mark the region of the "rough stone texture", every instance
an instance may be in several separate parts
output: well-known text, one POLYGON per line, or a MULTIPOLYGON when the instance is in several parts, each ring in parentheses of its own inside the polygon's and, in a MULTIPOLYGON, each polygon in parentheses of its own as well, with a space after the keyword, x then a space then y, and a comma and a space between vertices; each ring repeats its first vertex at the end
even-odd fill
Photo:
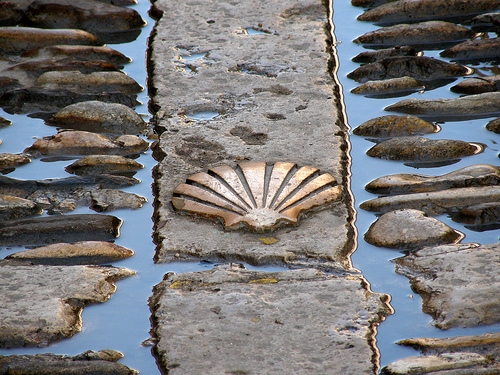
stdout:
POLYGON ((469 120, 473 118, 491 117, 491 115, 500 112, 500 92, 492 92, 449 99, 406 99, 385 108, 384 110, 394 112, 410 114, 418 116, 425 116, 426 119, 438 120, 461 121, 469 120))
POLYGON ((396 78, 407 76, 418 80, 429 81, 462 76, 466 75, 468 71, 465 67, 450 63, 430 57, 420 56, 398 56, 386 58, 376 62, 363 65, 348 74, 347 77, 361 83, 371 80, 378 80, 396 78))
POLYGON ((400 249, 413 249, 435 245, 459 242, 464 236, 439 220, 429 217, 422 211, 410 209, 401 209, 403 210, 392 211, 383 215, 372 224, 364 237, 367 242, 376 246, 400 249))
POLYGON ((147 202, 146 198, 136 194, 112 189, 103 189, 90 192, 90 198, 92 201, 90 208, 98 212, 110 211, 122 208, 137 209, 141 208, 147 202))
POLYGON ((500 186, 487 186, 481 187, 460 188, 410 194, 381 197, 366 201, 360 204, 360 208, 368 211, 377 212, 387 212, 403 208, 408 208, 420 210, 425 212, 429 215, 438 215, 447 212, 457 211, 465 207, 473 205, 491 202, 498 202, 500 199, 500 186))
POLYGON ((249 271, 237 265, 217 267, 210 271, 176 275, 171 273, 154 288, 154 294, 150 301, 155 336, 159 339, 154 351, 162 370, 171 374, 286 374, 373 374, 377 368, 378 358, 372 347, 376 326, 392 311, 385 303, 387 296, 370 292, 362 276, 343 276, 328 275, 316 270, 308 269, 280 272, 249 271))
POLYGON ((325 267, 350 267, 348 257, 353 248, 351 216, 352 208, 346 189, 345 131, 336 109, 335 84, 328 71, 328 46, 325 41, 326 8, 317 1, 296 2, 292 1, 262 1, 247 3, 223 3, 214 0, 198 4, 160 0, 154 3, 155 13, 161 15, 151 44, 151 91, 153 95, 151 106, 156 112, 157 130, 162 134, 154 155, 161 161, 155 171, 156 217, 155 239, 157 246, 156 262, 197 259, 246 261, 252 264, 283 263, 308 266, 319 264, 325 267), (239 161, 291 162, 301 166, 311 166, 332 175, 344 189, 344 198, 339 204, 303 218, 297 228, 280 229, 265 236, 241 231, 226 232, 220 224, 175 214, 171 205, 173 189, 193 174, 226 164, 234 168, 239 161), (217 115, 211 120, 196 121, 188 116, 209 111, 217 115), (249 35, 243 29, 252 27, 266 32, 260 35, 249 35), (244 135, 259 134, 259 142, 248 142, 244 135), (266 236, 276 239, 267 242, 266 236))
POLYGON ((417 51, 414 47, 408 46, 396 46, 392 48, 382 49, 371 51, 365 51, 360 53, 356 56, 352 58, 352 62, 363 63, 370 63, 385 59, 385 58, 399 56, 417 56, 417 51))
POLYGON ((357 19, 361 21, 367 21, 374 22, 378 24, 393 24, 407 22, 414 22, 431 20, 452 18, 467 19, 479 14, 500 9, 500 1, 496 0, 476 0, 473 2, 461 0, 399 0, 391 3, 381 5, 362 14, 357 19))
POLYGON ((500 75, 494 75, 496 76, 476 77, 468 78, 454 86, 452 86, 449 90, 455 93, 471 95, 472 94, 478 94, 486 92, 491 92, 500 91, 500 75))
POLYGON ((88 155, 80 159, 65 167, 66 171, 80 176, 106 174, 124 174, 129 175, 140 169, 144 168, 144 165, 132 159, 117 155, 88 155))
POLYGON ((26 262, 32 264, 57 265, 74 265, 97 264, 109 263, 131 257, 135 253, 131 250, 111 243, 100 241, 85 241, 73 243, 59 243, 27 250, 11 254, 5 258, 26 262))
POLYGON ((437 21, 429 21, 415 24, 400 24, 383 28, 369 32, 355 39, 353 42, 364 45, 369 45, 370 47, 381 46, 386 47, 404 45, 426 45, 426 49, 433 46, 428 45, 461 41, 472 38, 475 34, 475 32, 467 28, 449 22, 437 21))
POLYGON ((401 194, 425 192, 444 190, 454 188, 496 185, 500 185, 500 167, 487 164, 479 164, 465 167, 443 175, 433 176, 429 176, 418 174, 397 174, 379 177, 366 185, 365 189, 370 192, 376 194, 401 194))
POLYGON ((34 202, 30 200, 17 197, 9 195, 0 194, 0 220, 7 220, 14 219, 22 217, 38 215, 42 214, 43 210, 39 205, 34 202))
POLYGON ((463 42, 440 53, 440 56, 450 58, 457 61, 463 61, 467 62, 480 61, 498 60, 500 57, 500 38, 487 38, 485 39, 477 39, 463 42))
POLYGON ((27 155, 19 154, 0 153, 0 173, 4 174, 12 171, 16 167, 30 163, 31 159, 27 155))
POLYGON ((353 134, 361 136, 378 137, 382 138, 387 137, 393 137, 434 133, 438 132, 441 128, 436 125, 432 124, 417 117, 408 115, 404 116, 392 115, 387 115, 371 119, 363 123, 353 130, 353 134))
POLYGON ((498 32, 500 29, 500 13, 485 13, 475 17, 466 24, 472 26, 472 29, 481 32, 498 32))
POLYGON ((395 259, 396 267, 396 272, 410 278, 411 288, 423 298, 423 312, 431 315, 434 320, 432 324, 441 329, 447 329, 457 327, 472 327, 497 323, 500 321, 500 275, 498 271, 498 265, 500 261, 500 243, 488 245, 468 244, 446 245, 424 248, 404 257, 395 259))
POLYGON ((59 242, 94 241, 110 241, 119 237, 122 220, 116 217, 108 215, 90 214, 78 214, 74 215, 66 215, 43 217, 31 219, 18 219, 0 222, 0 245, 4 246, 13 245, 41 245, 59 242))
POLYGON ((82 326, 81 313, 85 304, 107 301, 116 290, 115 281, 132 275, 136 272, 123 268, 88 266, 48 266, 38 265, 28 266, 11 264, 7 261, 3 261, 0 265, 0 291, 4 301, 0 306, 0 348, 10 348, 28 346, 46 346, 50 343, 69 337, 80 331, 82 326))
POLYGON ((388 160, 415 161, 437 161, 454 159, 473 155, 482 151, 482 146, 458 140, 439 140, 420 137, 400 137, 390 139, 382 142, 369 149, 366 153, 368 156, 388 160))
POLYGON ((124 357, 122 353, 107 349, 98 352, 90 351, 74 356, 67 356, 51 354, 21 355, 0 356, 0 374, 5 375, 11 374, 24 375, 64 375, 68 374, 77 375, 93 375, 97 374, 116 375, 129 375, 138 374, 138 372, 122 364, 114 363, 117 359, 124 357))
POLYGON ((145 130, 147 123, 134 110, 122 104, 114 103, 106 103, 98 101, 89 101, 74 104, 64 108, 52 116, 47 122, 48 124, 62 128, 66 128, 100 133, 123 134, 137 134, 145 130))
MULTIPOLYGON (((432 374, 437 373, 442 373, 447 370, 465 369, 467 374, 478 374, 471 369, 471 367, 480 365, 484 366, 488 364, 489 362, 488 358, 475 353, 443 353, 445 354, 435 356, 413 357, 404 358, 390 364, 382 369, 381 374, 386 375, 432 374)), ((463 373, 461 372, 454 372, 450 373, 446 372, 446 374, 450 374, 458 375, 463 373)))
POLYGON ((77 155, 100 154, 113 154, 126 155, 142 153, 148 149, 149 143, 138 136, 128 135, 123 135, 113 139, 100 134, 82 131, 65 131, 63 130, 52 136, 48 136, 38 140, 31 146, 23 151, 37 157, 41 155, 77 155))
POLYGON ((53 45, 55 46, 50 46, 31 50, 26 52, 22 56, 24 57, 44 59, 65 59, 69 58, 73 60, 82 61, 104 61, 112 64, 118 66, 128 63, 132 60, 121 53, 109 47, 93 46, 85 46, 79 45, 75 46, 69 45, 53 45))
POLYGON ((395 94, 402 95, 402 93, 407 93, 413 91, 423 90, 424 88, 416 79, 409 77, 403 77, 397 78, 375 81, 368 81, 357 87, 351 90, 351 93, 358 94, 366 95, 389 94, 395 94))
POLYGON ((500 134, 500 118, 499 118, 489 121, 485 128, 489 131, 491 131, 495 133, 500 134))
POLYGON ((466 226, 469 228, 481 229, 485 230, 489 228, 494 229, 498 228, 500 221, 500 202, 491 202, 487 203, 469 206, 464 208, 454 215, 452 215, 452 219, 457 222, 471 224, 474 226, 466 226))

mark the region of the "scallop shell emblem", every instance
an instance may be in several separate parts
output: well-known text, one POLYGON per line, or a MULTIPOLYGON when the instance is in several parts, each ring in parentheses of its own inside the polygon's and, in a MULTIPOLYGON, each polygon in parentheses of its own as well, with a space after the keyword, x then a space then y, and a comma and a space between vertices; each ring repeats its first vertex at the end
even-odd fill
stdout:
POLYGON ((179 211, 215 219, 223 219, 226 229, 238 229, 242 227, 258 232, 269 231, 285 225, 297 225, 299 221, 299 215, 314 208, 320 208, 341 198, 341 188, 333 176, 327 173, 322 173, 316 168, 308 166, 298 167, 295 163, 278 162, 273 165, 269 165, 264 162, 248 162, 239 164, 234 168, 226 165, 210 169, 206 172, 197 173, 187 178, 186 182, 178 185, 174 191, 172 201, 174 208, 179 211))

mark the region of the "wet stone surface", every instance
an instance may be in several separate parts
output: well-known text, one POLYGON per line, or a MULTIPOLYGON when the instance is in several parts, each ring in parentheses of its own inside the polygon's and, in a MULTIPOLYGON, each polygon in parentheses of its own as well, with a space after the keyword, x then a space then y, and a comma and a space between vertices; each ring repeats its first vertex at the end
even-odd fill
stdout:
POLYGON ((401 249, 414 249, 434 245, 459 242, 464 236, 439 220, 429 217, 425 213, 421 211, 410 209, 402 209, 384 214, 373 223, 365 235, 365 240, 369 243, 376 246, 383 247, 401 249))
POLYGON ((431 315, 434 319, 433 324, 440 329, 449 329, 455 327, 472 327, 497 323, 500 319, 498 313, 500 306, 500 299, 499 295, 500 281, 498 269, 500 243, 488 245, 468 244, 446 245, 424 248, 404 257, 395 259, 396 267, 396 272, 409 278, 413 290, 421 295, 423 302, 423 312, 431 315))
POLYGON ((414 47, 408 46, 396 46, 392 48, 380 49, 373 51, 365 51, 360 53, 356 56, 352 58, 352 62, 363 63, 370 63, 385 59, 385 58, 399 56, 416 56, 418 52, 414 47))
POLYGON ((76 375, 108 374, 109 375, 129 375, 138 374, 138 372, 126 366, 115 362, 123 356, 123 354, 114 350, 105 349, 97 352, 93 351, 89 351, 73 356, 67 356, 51 354, 22 355, 0 356, 0 374, 6 374, 13 373, 23 375, 31 374, 46 375, 62 375, 70 373, 76 375))
POLYGON ((388 115, 371 119, 363 123, 353 130, 354 135, 369 137, 384 138, 403 136, 416 135, 435 133, 439 131, 439 127, 417 117, 408 115, 406 116, 388 115))
POLYGON ((86 304, 107 301, 116 290, 115 281, 131 276, 136 272, 123 268, 79 266, 71 266, 17 265, 3 260, 0 264, 0 289, 5 302, 0 306, 0 315, 2 323, 0 330, 0 348, 11 348, 27 346, 47 346, 49 343, 70 337, 82 329, 81 311, 86 304))
MULTIPOLYGON (((326 22, 326 9, 315 1, 298 5, 293 2, 261 2, 249 4, 224 4, 214 1, 202 5, 189 4, 173 13, 167 10, 172 6, 171 1, 162 0, 154 4, 158 14, 162 12, 152 44, 151 86, 154 90, 152 106, 156 112, 156 130, 162 135, 154 151, 159 164, 155 171, 156 185, 155 240, 157 244, 156 262, 200 259, 216 261, 225 260, 243 261, 256 265, 271 264, 349 268, 348 255, 352 250, 350 214, 352 209, 346 193, 346 156, 343 151, 346 141, 333 93, 335 84, 328 72, 327 63, 329 56, 323 29, 326 22), (255 195, 263 181, 272 181, 272 168, 278 164, 294 166, 288 178, 302 167, 319 170, 307 178, 312 179, 322 174, 332 176, 337 185, 334 202, 301 215, 295 226, 280 228, 276 225, 261 224, 260 234, 244 230, 228 231, 222 223, 206 220, 204 211, 193 217, 181 214, 184 201, 174 209, 178 202, 176 188, 198 172, 213 175, 213 169, 226 166, 241 175, 240 166, 247 162, 268 163, 265 168, 248 176, 246 190, 255 195), (258 35, 246 35, 237 31, 248 24, 271 32, 258 35), (210 9, 210 19, 202 19, 195 14, 210 9), (202 118, 207 113, 214 114, 209 118, 202 118)), ((258 209, 253 218, 263 223, 274 222, 282 213, 258 209)), ((261 204, 258 199, 250 205, 256 209, 261 204)), ((298 196, 307 190, 301 188, 296 191, 298 196)), ((198 187, 190 183, 190 190, 198 187)))
POLYGON ((408 94, 409 92, 422 90, 423 86, 415 79, 410 77, 403 77, 399 78, 396 78, 384 80, 368 81, 357 87, 351 90, 351 93, 357 94, 377 96, 378 95, 385 95, 385 97, 390 96, 387 94, 398 94, 394 96, 400 96, 404 94, 408 94))
POLYGON ((298 374, 351 373, 362 374, 373 374, 375 354, 370 344, 377 325, 391 311, 383 301, 386 296, 368 291, 366 281, 360 276, 344 276, 327 275, 312 269, 277 272, 250 271, 235 264, 229 266, 221 266, 209 271, 176 275, 172 273, 156 286, 150 304, 153 314, 153 329, 157 342, 155 349, 161 369, 171 374, 205 373, 209 374, 232 373, 244 374, 257 373, 277 374, 292 371, 298 374))

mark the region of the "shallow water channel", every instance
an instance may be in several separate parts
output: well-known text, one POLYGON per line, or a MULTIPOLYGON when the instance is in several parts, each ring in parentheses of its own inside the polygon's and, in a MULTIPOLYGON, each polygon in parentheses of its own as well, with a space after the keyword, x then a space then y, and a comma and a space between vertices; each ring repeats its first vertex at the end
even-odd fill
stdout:
MULTIPOLYGON (((87 306, 83 312, 83 331, 71 338, 42 349, 28 349, 0 350, 0 355, 47 353, 74 355, 90 349, 97 350, 108 348, 121 351, 126 355, 120 362, 146 374, 160 374, 150 348, 140 344, 149 337, 150 313, 147 303, 152 287, 160 281, 166 272, 184 272, 206 270, 214 266, 209 263, 174 263, 155 265, 153 259, 155 247, 152 241, 152 217, 151 170, 156 163, 149 151, 137 160, 146 166, 134 176, 143 182, 125 190, 147 197, 149 203, 139 210, 120 210, 109 213, 124 220, 120 236, 114 243, 135 250, 135 255, 114 265, 137 270, 137 275, 116 283, 119 290, 106 303, 87 306)), ((405 166, 401 163, 369 158, 365 153, 373 144, 361 137, 351 136, 352 178, 351 182, 357 209, 358 248, 352 257, 353 265, 361 271, 370 283, 373 291, 391 294, 395 313, 379 326, 377 338, 382 367, 396 359, 419 354, 413 350, 395 345, 396 340, 412 337, 446 337, 500 331, 500 324, 472 329, 456 329, 441 331, 430 325, 431 317, 421 312, 421 298, 412 292, 407 278, 396 274, 390 260, 401 255, 398 251, 375 247, 364 242, 363 236, 376 216, 358 209, 360 203, 376 196, 364 191, 364 186, 370 181, 383 175, 404 172, 440 175, 469 165, 483 163, 498 165, 499 136, 483 129, 489 119, 442 123, 442 131, 426 137, 440 139, 458 139, 471 142, 480 142, 487 146, 483 153, 463 159, 458 163, 444 167, 419 169, 405 166)), ((351 42, 354 38, 378 27, 354 20, 364 10, 350 6, 349 0, 342 0, 334 3, 334 15, 336 46, 340 62, 338 77, 341 83, 348 122, 352 129, 368 119, 388 114, 383 108, 402 99, 370 99, 348 92, 358 84, 346 78, 346 74, 360 66, 349 60, 365 49, 351 42)), ((0 115, 12 121, 13 125, 0 130, 0 152, 19 153, 32 144, 33 138, 56 134, 56 128, 44 125, 43 121, 22 115, 11 115, 0 110, 0 115)), ((108 45, 134 59, 123 70, 146 88, 145 49, 154 21, 148 17, 149 1, 139 0, 139 4, 134 7, 148 23, 136 41, 128 44, 108 45)), ((28 165, 18 168, 7 176, 22 179, 39 179, 69 177, 63 168, 72 161, 45 162, 37 159, 28 165)), ((464 242, 494 243, 499 241, 500 230, 481 232, 470 231, 444 216, 438 218, 466 235, 464 242)), ((448 86, 429 92, 412 94, 411 97, 434 98, 454 97, 448 86)), ((142 105, 135 109, 138 113, 149 119, 147 107, 148 97, 145 90, 139 96, 142 105)), ((22 249, 18 248, 0 248, 0 258, 22 249)), ((80 208, 72 213, 93 213, 90 209, 80 208)), ((261 270, 284 270, 279 267, 257 267, 261 270)), ((202 114, 199 121, 207 121, 208 114, 202 114)), ((434 55, 426 51, 425 56, 434 55)))

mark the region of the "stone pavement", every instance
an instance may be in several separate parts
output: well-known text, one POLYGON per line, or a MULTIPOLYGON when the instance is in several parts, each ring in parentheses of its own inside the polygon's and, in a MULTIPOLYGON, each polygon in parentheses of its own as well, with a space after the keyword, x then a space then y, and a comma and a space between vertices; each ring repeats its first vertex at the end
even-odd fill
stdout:
POLYGON ((154 2, 153 11, 158 20, 150 41, 150 107, 155 114, 155 125, 160 138, 153 151, 160 164, 154 169, 156 262, 187 261, 244 262, 254 265, 281 265, 304 269, 280 272, 251 271, 236 263, 219 266, 210 271, 165 276, 164 281, 156 286, 150 300, 156 356, 161 370, 170 374, 284 374, 372 374, 379 366, 375 337, 377 324, 391 313, 388 296, 371 292, 368 282, 351 267, 350 255, 355 247, 352 198, 349 190, 347 130, 343 120, 337 85, 332 74, 331 38, 328 7, 317 1, 282 1, 177 3, 162 0, 154 2), (335 276, 319 271, 335 271, 335 276))

